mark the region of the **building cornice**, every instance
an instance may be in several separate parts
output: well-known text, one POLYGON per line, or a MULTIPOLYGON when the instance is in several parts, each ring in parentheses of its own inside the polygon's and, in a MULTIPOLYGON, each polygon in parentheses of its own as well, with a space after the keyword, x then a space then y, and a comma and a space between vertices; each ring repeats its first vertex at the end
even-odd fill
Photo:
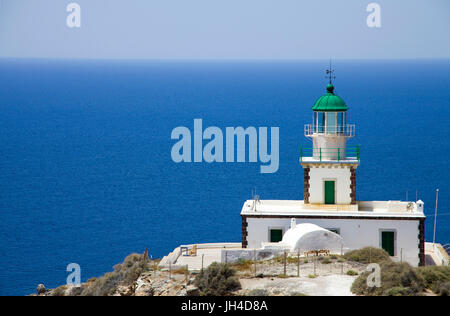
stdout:
POLYGON ((380 215, 367 215, 363 216, 357 215, 326 215, 322 214, 314 215, 287 214, 255 214, 241 213, 241 216, 247 218, 284 218, 288 219, 292 218, 299 219, 347 219, 374 220, 407 220, 411 221, 424 220, 427 218, 423 215, 412 216, 398 215, 390 215, 386 216, 380 215))

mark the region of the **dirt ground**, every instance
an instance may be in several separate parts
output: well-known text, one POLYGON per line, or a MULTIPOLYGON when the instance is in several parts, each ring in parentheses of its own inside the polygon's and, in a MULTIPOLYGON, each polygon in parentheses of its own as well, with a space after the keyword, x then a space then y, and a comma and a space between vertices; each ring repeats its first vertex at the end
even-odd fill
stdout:
POLYGON ((325 275, 314 278, 304 277, 276 278, 278 277, 264 278, 240 279, 242 287, 242 293, 247 293, 252 290, 259 289, 265 289, 270 295, 283 295, 304 294, 310 296, 353 296, 350 290, 352 284, 356 277, 357 276, 339 275, 325 275))

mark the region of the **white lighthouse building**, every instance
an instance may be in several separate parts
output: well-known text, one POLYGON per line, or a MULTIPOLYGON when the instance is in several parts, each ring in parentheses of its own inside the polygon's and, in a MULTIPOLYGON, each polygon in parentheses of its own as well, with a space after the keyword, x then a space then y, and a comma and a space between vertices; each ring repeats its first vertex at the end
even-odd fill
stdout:
POLYGON ((312 124, 305 124, 304 135, 312 140, 312 148, 301 147, 300 163, 304 171, 304 200, 260 200, 256 198, 245 202, 241 210, 242 224, 242 248, 260 248, 267 243, 273 243, 281 241, 286 232, 295 224, 313 224, 337 234, 342 238, 344 251, 371 246, 385 249, 391 256, 393 260, 409 262, 412 266, 425 265, 424 234, 424 222, 423 201, 358 201, 356 197, 357 188, 356 171, 360 163, 359 146, 347 146, 347 140, 355 135, 355 125, 348 123, 347 106, 343 99, 336 95, 331 80, 326 89, 326 93, 317 100, 312 108, 313 112, 312 124))

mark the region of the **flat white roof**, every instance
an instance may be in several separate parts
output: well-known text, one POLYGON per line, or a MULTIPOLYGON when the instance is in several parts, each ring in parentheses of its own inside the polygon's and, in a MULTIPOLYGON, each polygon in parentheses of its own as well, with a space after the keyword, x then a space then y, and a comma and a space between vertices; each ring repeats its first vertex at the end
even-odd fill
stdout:
POLYGON ((304 204, 304 200, 246 200, 242 208, 241 215, 256 216, 262 215, 273 216, 328 216, 332 217, 336 216, 341 217, 381 217, 404 218, 426 218, 422 211, 418 210, 418 204, 415 202, 391 201, 359 201, 354 205, 336 205, 314 204, 304 204))
POLYGON ((343 159, 337 160, 332 160, 323 158, 322 160, 312 157, 303 157, 299 160, 301 164, 322 164, 326 163, 333 164, 354 164, 359 165, 360 161, 355 157, 347 157, 343 159))

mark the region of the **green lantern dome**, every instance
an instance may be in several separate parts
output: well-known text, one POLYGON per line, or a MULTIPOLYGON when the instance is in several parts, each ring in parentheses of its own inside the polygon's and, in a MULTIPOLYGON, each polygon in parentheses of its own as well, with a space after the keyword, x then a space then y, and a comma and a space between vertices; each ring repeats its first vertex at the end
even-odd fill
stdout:
POLYGON ((313 107, 311 108, 315 111, 335 111, 333 112, 342 111, 347 111, 348 109, 343 99, 340 97, 334 94, 334 87, 332 84, 328 84, 326 88, 327 89, 327 93, 319 98, 315 103, 313 107))

